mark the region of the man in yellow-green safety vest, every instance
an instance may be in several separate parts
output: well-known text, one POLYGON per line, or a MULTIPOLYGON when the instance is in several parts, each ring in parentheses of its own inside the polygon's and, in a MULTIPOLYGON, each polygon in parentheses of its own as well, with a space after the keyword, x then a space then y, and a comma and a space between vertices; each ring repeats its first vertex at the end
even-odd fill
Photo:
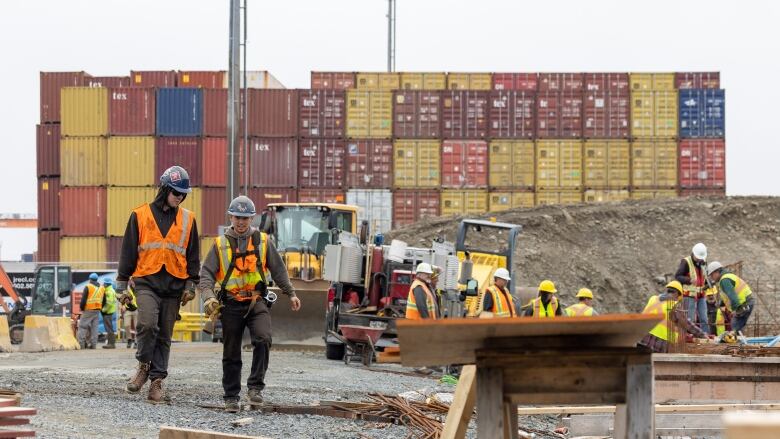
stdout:
POLYGON ((712 282, 717 284, 721 299, 724 303, 727 310, 733 313, 731 324, 731 329, 735 334, 745 327, 754 307, 754 300, 750 286, 740 278, 726 269, 720 262, 714 261, 709 264, 707 268, 707 272, 712 282))
POLYGON ((104 278, 102 287, 99 288, 103 290, 103 292, 105 299, 101 312, 107 336, 107 344, 102 347, 105 349, 115 349, 116 335, 116 329, 114 325, 114 321, 117 305, 116 293, 113 287, 113 281, 109 278, 104 278))
POLYGON ((696 337, 705 338, 707 334, 685 317, 685 311, 681 309, 680 300, 683 293, 683 285, 677 280, 667 283, 665 292, 651 297, 643 310, 643 314, 661 314, 663 318, 638 344, 645 346, 656 352, 663 353, 668 352, 669 343, 677 343, 679 335, 678 328, 692 334, 696 337))
POLYGON ((529 316, 539 318, 552 318, 563 315, 558 299, 554 296, 558 291, 551 280, 543 280, 540 284, 538 290, 538 296, 523 307, 523 316, 529 316))
POLYGON ((722 335, 725 331, 726 320, 724 311, 719 304, 719 300, 717 290, 716 288, 711 288, 707 290, 706 295, 708 319, 708 324, 711 330, 715 330, 714 334, 718 336, 722 335))
POLYGON ((587 288, 581 288, 575 297, 579 299, 579 302, 566 308, 565 311, 566 316, 570 317, 585 316, 593 316, 598 314, 593 308, 592 304, 594 299, 592 291, 587 288))

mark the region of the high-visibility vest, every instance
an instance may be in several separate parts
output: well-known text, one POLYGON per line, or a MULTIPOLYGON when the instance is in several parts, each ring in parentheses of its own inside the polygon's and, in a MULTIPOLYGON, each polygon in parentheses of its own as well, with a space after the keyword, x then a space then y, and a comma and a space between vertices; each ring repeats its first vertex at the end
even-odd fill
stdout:
POLYGON ((116 311, 116 302, 117 304, 116 295, 116 291, 110 286, 101 286, 100 288, 105 296, 106 300, 105 306, 102 307, 102 313, 107 314, 114 314, 116 311))
POLYGON ((542 303, 541 296, 534 299, 531 304, 533 308, 533 317, 546 318, 554 318, 559 305, 557 298, 553 296, 545 308, 542 303))
POLYGON ((225 235, 215 238, 215 245, 217 250, 219 262, 219 269, 216 275, 216 281, 238 301, 251 300, 251 293, 255 291, 258 284, 267 282, 267 253, 268 238, 266 233, 256 231, 251 238, 247 240, 246 252, 235 254, 229 240, 225 235), (235 258, 233 269, 229 274, 226 273, 231 264, 232 259, 235 258), (260 242, 255 246, 256 235, 260 242), (260 264, 260 270, 258 270, 258 260, 260 264), (225 276, 229 276, 226 281, 225 276))
POLYGON ((735 283, 734 290, 738 297, 739 302, 736 305, 732 304, 729 298, 723 290, 723 287, 719 287, 720 295, 728 310, 733 312, 737 308, 746 302, 748 296, 752 295, 752 291, 748 284, 734 274, 732 273, 726 273, 721 276, 719 283, 724 279, 729 279, 735 283))
POLYGON ((426 283, 416 278, 411 285, 409 291, 407 301, 405 317, 408 319, 420 320, 422 318, 419 312, 413 290, 418 286, 422 288, 426 295, 426 305, 428 312, 429 318, 434 320, 437 319, 436 312, 436 300, 426 283))
POLYGON ((165 237, 161 233, 153 215, 150 205, 147 203, 134 210, 137 219, 139 231, 138 260, 133 277, 141 277, 151 275, 160 271, 164 266, 166 271, 173 276, 180 279, 188 279, 186 253, 195 216, 188 209, 178 208, 176 218, 165 237))
POLYGON ((587 305, 581 302, 570 306, 565 309, 565 314, 570 317, 585 316, 592 316, 594 311, 592 307, 587 305))
POLYGON ((690 284, 683 285, 683 295, 685 296, 696 295, 701 288, 699 285, 699 278, 697 270, 695 265, 691 256, 687 256, 689 257, 684 258, 688 266, 689 272, 690 284))
POLYGON ((716 314, 715 327, 716 325, 716 335, 720 335, 724 333, 725 331, 725 318, 720 308, 718 308, 716 314))
POLYGON ((664 318, 649 333, 660 339, 673 343, 677 341, 678 334, 674 328, 670 328, 671 315, 678 301, 668 300, 661 302, 658 295, 654 295, 649 300, 642 314, 662 314, 664 318), (672 329, 672 333, 670 337, 669 330, 672 329))
POLYGON ((495 285, 492 285, 487 288, 487 292, 491 294, 493 303, 492 309, 484 309, 484 311, 493 312, 493 317, 502 318, 513 317, 517 315, 512 296, 507 292, 502 290, 495 285))
POLYGON ((85 310, 92 311, 98 311, 102 309, 103 305, 104 290, 94 285, 95 284, 88 283, 87 286, 88 291, 87 302, 86 300, 85 310))

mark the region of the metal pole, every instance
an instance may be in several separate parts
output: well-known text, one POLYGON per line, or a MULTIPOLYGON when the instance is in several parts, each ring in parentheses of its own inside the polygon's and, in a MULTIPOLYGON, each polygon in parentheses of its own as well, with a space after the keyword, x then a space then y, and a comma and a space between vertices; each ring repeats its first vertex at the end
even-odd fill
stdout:
POLYGON ((247 87, 248 89, 247 76, 247 58, 248 8, 248 0, 244 0, 244 14, 243 45, 243 97, 241 100, 243 106, 244 158, 243 162, 244 180, 244 194, 248 196, 249 182, 249 153, 248 130, 248 122, 249 112, 247 87))
POLYGON ((394 0, 388 0, 388 11, 387 15, 388 23, 388 31, 387 64, 387 71, 392 72, 394 67, 393 66, 393 61, 394 53, 393 55, 394 46, 393 48, 394 40, 393 7, 394 0))
POLYGON ((396 30, 397 16, 397 0, 392 0, 393 6, 393 33, 392 46, 392 72, 396 71, 396 38, 397 34, 396 30))
POLYGON ((228 150, 226 162, 226 207, 228 207, 231 200, 238 194, 240 187, 238 168, 239 134, 239 95, 240 85, 239 81, 240 65, 239 39, 240 35, 240 0, 230 0, 229 46, 228 93, 227 123, 228 135, 228 150))

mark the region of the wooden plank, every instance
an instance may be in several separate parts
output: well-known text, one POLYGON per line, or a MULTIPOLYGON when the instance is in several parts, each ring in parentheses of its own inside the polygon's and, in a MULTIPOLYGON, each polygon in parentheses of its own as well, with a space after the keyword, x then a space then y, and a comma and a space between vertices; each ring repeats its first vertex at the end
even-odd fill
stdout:
POLYGON ((0 407, 8 407, 15 406, 18 404, 17 403, 16 399, 6 398, 0 398, 0 407))
POLYGON ((626 423, 627 436, 618 436, 634 439, 651 439, 655 438, 654 426, 655 412, 654 414, 653 393, 654 388, 653 379, 653 368, 651 355, 647 354, 644 358, 638 357, 630 357, 626 372, 626 423))
POLYGON ((267 437, 250 436, 230 434, 213 431, 190 429, 166 426, 161 426, 160 428, 159 439, 271 439, 267 437))
MULTIPOLYGON (((678 405, 656 404, 655 409, 656 413, 684 413, 707 412, 723 412, 731 410, 772 411, 780 411, 780 404, 692 404, 678 405)), ((524 416, 548 414, 558 414, 562 415, 575 414, 615 413, 615 405, 600 405, 598 406, 558 406, 536 407, 522 407, 518 408, 518 415, 524 416)))
POLYGON ((27 416, 34 415, 38 412, 35 408, 15 407, 0 407, 0 418, 4 417, 27 416))
POLYGON ((509 401, 519 404, 535 404, 544 405, 567 404, 613 404, 625 402, 625 392, 582 392, 572 391, 570 392, 546 393, 514 393, 508 397, 509 401))
POLYGON ((396 354, 395 355, 393 354, 387 355, 381 352, 377 354, 377 358, 376 362, 379 363, 389 363, 400 364, 401 362, 401 356, 396 354))
POLYGON ((476 399, 476 366, 472 365, 465 365, 462 369, 455 392, 452 404, 451 404, 446 418, 442 435, 442 439, 464 439, 468 425, 473 413, 476 399))
POLYGON ((503 409, 504 403, 502 391, 503 385, 503 374, 501 369, 484 367, 477 367, 477 436, 480 438, 501 438, 504 434, 504 414, 503 409))
POLYGON ((517 393, 561 393, 575 391, 587 393, 610 392, 626 392, 626 372, 624 368, 614 367, 604 367, 597 369, 589 368, 584 366, 562 367, 551 369, 543 366, 541 367, 513 367, 504 369, 504 393, 510 395, 517 393), (549 372, 555 369, 555 373, 549 372))
POLYGON ((34 431, 24 430, 0 430, 0 438, 7 438, 30 437, 35 437, 36 435, 34 431))
POLYGON ((780 437, 780 414, 774 413, 754 413, 735 412, 723 414, 723 423, 725 430, 725 436, 731 439, 759 439, 776 438, 780 437))
POLYGON ((389 346, 384 348, 383 352, 386 353, 390 354, 391 353, 398 353, 396 354, 400 355, 400 347, 398 346, 389 346))
POLYGON ((30 419, 26 418, 0 418, 0 426, 24 425, 28 424, 30 423, 30 419))
POLYGON ((505 439, 518 439, 518 432, 519 428, 518 424, 517 405, 510 403, 504 403, 504 423, 505 427, 504 436, 505 439))

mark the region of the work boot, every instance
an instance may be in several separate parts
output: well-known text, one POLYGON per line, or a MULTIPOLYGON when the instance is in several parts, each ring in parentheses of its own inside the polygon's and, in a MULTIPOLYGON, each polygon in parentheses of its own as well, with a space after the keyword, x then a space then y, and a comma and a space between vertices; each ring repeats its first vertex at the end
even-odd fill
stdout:
POLYGON ((229 400, 225 400, 225 411, 229 413, 236 413, 240 412, 241 408, 240 407, 239 400, 235 399, 227 399, 229 400))
POLYGON ((258 405, 263 403, 263 399, 262 394, 260 389, 253 388, 249 388, 247 396, 248 399, 251 404, 258 405))
POLYGON ((148 379, 150 366, 150 363, 143 363, 139 362, 135 376, 127 383, 126 387, 126 391, 130 393, 135 393, 139 392, 148 379))
POLYGON ((101 347, 104 349, 114 349, 116 348, 115 344, 108 344, 101 347))
POLYGON ((107 344, 102 347, 105 349, 115 349, 116 347, 116 339, 115 334, 109 334, 108 337, 107 344))
POLYGON ((127 342, 127 347, 128 349, 132 348, 133 343, 132 339, 128 339, 127 342))
POLYGON ((147 402, 155 404, 166 404, 170 402, 170 398, 168 396, 164 391, 162 386, 163 378, 157 378, 152 380, 149 390, 147 398, 147 402))

